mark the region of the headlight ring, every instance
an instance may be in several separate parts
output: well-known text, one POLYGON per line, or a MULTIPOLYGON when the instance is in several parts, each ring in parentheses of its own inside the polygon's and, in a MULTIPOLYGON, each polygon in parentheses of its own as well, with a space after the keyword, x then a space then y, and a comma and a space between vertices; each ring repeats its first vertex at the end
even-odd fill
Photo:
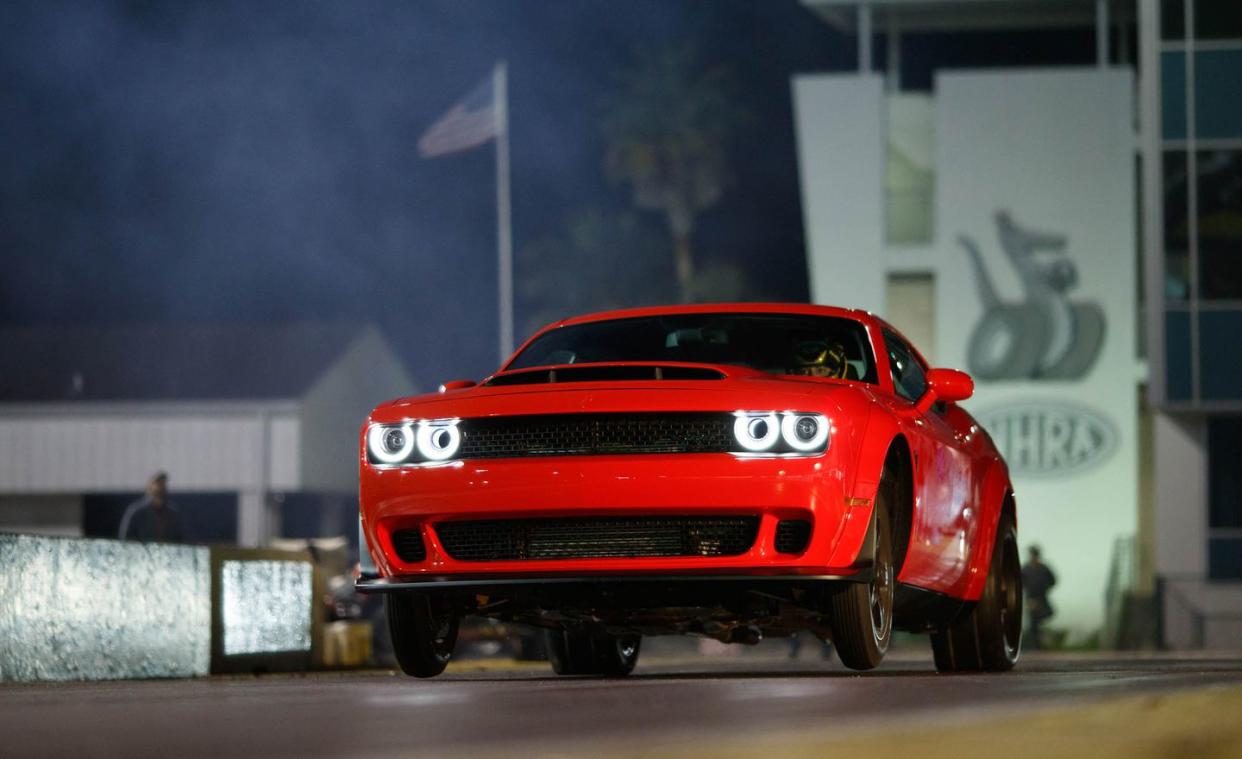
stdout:
POLYGON ((412 425, 408 424, 401 425, 376 425, 371 427, 367 436, 368 448, 371 455, 378 463, 389 464, 401 463, 408 459, 415 447, 415 436, 412 425))
POLYGON ((420 455, 428 461, 445 461, 454 457, 460 448, 461 434, 457 420, 448 421, 420 422, 417 431, 417 446, 420 455))
POLYGON ((746 450, 752 452, 762 452, 770 450, 776 445, 780 436, 780 423, 776 414, 769 412, 737 412, 733 428, 736 441, 746 450))
POLYGON ((813 452, 825 448, 828 441, 829 427, 826 417, 820 414, 789 413, 782 414, 781 429, 783 440, 789 447, 798 452, 813 452))
POLYGON ((821 453, 827 449, 831 432, 829 420, 823 414, 802 412, 737 411, 733 427, 734 438, 744 453, 752 453, 806 455, 821 453))

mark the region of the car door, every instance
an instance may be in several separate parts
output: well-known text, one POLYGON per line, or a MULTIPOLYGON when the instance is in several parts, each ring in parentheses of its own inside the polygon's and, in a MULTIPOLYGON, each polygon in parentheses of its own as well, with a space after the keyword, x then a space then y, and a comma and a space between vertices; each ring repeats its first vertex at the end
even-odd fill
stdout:
POLYGON ((885 328, 883 335, 895 396, 893 400, 911 446, 916 506, 911 538, 913 545, 899 579, 905 582, 947 590, 957 585, 968 565, 974 517, 971 494, 971 460, 964 434, 947 418, 951 407, 942 402, 935 403, 925 412, 918 412, 917 403, 927 391, 927 367, 919 356, 899 334, 885 328))

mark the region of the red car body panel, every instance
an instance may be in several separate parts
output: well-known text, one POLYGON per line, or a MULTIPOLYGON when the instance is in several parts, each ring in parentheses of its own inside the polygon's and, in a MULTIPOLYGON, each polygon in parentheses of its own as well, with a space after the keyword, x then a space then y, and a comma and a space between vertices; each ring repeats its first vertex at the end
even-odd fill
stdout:
POLYGON ((363 427, 360 442, 360 504, 364 536, 380 576, 390 578, 477 576, 729 575, 848 576, 857 571, 886 457, 894 444, 909 447, 914 512, 907 553, 897 578, 908 585, 974 601, 982 592, 999 515, 1011 492, 1006 466, 986 433, 956 403, 925 410, 895 394, 883 334, 892 327, 868 313, 819 306, 784 304, 727 304, 638 309, 592 315, 552 324, 540 332, 586 321, 688 313, 761 313, 843 317, 863 323, 871 340, 879 383, 769 374, 721 365, 725 379, 706 381, 618 381, 469 387, 387 402, 376 408, 363 427), (385 467, 368 464, 365 438, 369 425, 413 420, 588 412, 733 411, 740 409, 822 412, 833 428, 828 449, 821 455, 790 457, 747 457, 726 453, 608 455, 456 460, 448 463, 385 467), (746 514, 760 517, 759 535, 750 551, 738 556, 457 562, 443 550, 433 527, 448 520, 614 515, 746 514), (778 519, 802 518, 813 523, 810 543, 800 555, 777 553, 772 546, 778 519), (415 527, 421 529, 428 557, 414 564, 402 562, 392 547, 392 532, 415 527))

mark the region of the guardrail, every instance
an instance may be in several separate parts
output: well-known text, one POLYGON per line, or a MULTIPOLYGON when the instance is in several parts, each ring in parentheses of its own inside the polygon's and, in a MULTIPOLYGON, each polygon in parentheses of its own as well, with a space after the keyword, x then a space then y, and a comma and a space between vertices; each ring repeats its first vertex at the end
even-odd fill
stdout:
POLYGON ((313 606, 321 591, 309 553, 36 536, 0 533, 0 681, 89 680, 202 676, 213 672, 306 669, 316 662, 319 618, 313 606))

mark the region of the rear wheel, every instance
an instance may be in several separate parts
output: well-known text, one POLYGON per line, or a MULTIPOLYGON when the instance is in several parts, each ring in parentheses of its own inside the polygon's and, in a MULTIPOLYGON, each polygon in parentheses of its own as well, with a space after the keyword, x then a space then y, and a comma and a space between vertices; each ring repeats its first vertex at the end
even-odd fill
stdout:
POLYGON ((390 593, 385 595, 386 613, 395 657, 401 669, 405 674, 417 677, 433 677, 443 672, 453 652, 457 639, 459 619, 447 602, 423 594, 403 593, 390 593))
POLYGON ((850 584, 830 597, 833 640, 842 663, 854 670, 869 670, 879 665, 891 642, 896 569, 894 565, 892 510, 896 506, 897 481, 886 471, 878 488, 875 508, 873 574, 871 582, 850 584))
POLYGON ((635 667, 641 647, 641 635, 612 635, 607 633, 576 630, 544 630, 545 646, 554 670, 558 675, 599 675, 615 677, 628 675, 635 667))
POLYGON ((931 634, 936 668, 942 672, 985 671, 1006 671, 1012 669, 1019 657, 1021 640, 1023 608, 1020 557, 1014 520, 1007 514, 1003 514, 998 525, 996 542, 983 595, 972 611, 949 626, 931 634))

